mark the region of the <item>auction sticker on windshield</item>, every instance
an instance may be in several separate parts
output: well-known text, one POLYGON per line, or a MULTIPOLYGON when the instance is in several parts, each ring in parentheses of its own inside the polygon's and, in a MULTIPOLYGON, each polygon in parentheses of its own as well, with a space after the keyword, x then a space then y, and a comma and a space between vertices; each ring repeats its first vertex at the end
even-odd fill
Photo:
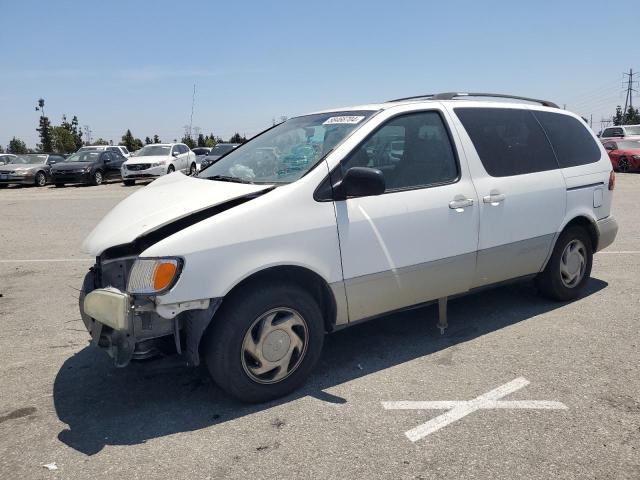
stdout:
POLYGON ((357 124, 365 118, 364 116, 334 116, 336 117, 331 117, 324 121, 322 125, 337 124, 357 124))

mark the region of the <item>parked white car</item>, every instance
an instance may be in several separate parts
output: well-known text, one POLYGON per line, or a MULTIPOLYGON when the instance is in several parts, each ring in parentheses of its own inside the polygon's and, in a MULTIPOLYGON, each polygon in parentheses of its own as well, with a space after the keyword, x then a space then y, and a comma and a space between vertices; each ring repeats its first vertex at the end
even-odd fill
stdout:
POLYGON ((87 145, 89 146, 84 146, 79 149, 78 152, 92 151, 113 151, 119 153, 126 158, 129 158, 131 155, 126 146, 120 145, 115 146, 111 145, 87 145))
POLYGON ((174 174, 160 179, 122 201, 102 220, 84 242, 83 250, 98 259, 84 281, 79 310, 95 344, 108 351, 118 367, 166 349, 167 339, 194 366, 203 358, 214 380, 229 393, 245 401, 264 401, 292 392, 308 376, 320 356, 325 333, 372 318, 465 293, 518 278, 534 278, 542 295, 564 302, 578 297, 589 280, 593 254, 613 243, 618 226, 610 212, 615 178, 606 151, 580 118, 545 101, 501 102, 468 99, 466 94, 443 94, 333 110, 293 118, 240 146, 195 177, 174 174))
POLYGON ((605 128, 600 135, 600 139, 603 143, 607 141, 636 140, 640 140, 640 125, 625 125, 619 126, 605 128))
POLYGON ((123 163, 121 171, 122 178, 125 185, 133 185, 137 179, 143 180, 156 178, 175 171, 179 171, 192 176, 196 171, 196 155, 191 151, 187 145, 180 143, 171 143, 169 144, 149 144, 137 151, 135 155, 123 163))

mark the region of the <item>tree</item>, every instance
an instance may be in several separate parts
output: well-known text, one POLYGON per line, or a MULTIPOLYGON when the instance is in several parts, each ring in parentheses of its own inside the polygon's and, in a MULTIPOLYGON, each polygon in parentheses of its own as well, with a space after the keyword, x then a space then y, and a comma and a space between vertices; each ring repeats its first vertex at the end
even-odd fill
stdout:
POLYGON ((10 140, 8 147, 7 152, 14 154, 22 154, 29 153, 25 142, 15 137, 10 140))
POLYGON ((617 105, 615 114, 612 118, 614 126, 636 124, 640 123, 640 111, 636 108, 629 106, 626 112, 623 112, 622 106, 617 105))
POLYGON ((82 131, 79 126, 79 122, 77 116, 74 115, 72 119, 71 126, 71 132, 74 138, 75 148, 75 152, 83 146, 82 134, 83 136, 82 131))
POLYGON ((196 144, 192 138, 188 135, 185 135, 181 140, 181 142, 185 144, 190 148, 195 148, 196 144))
POLYGON ((102 138, 99 138, 91 143, 94 145, 110 145, 110 142, 102 138))
POLYGON ((39 127, 35 130, 39 132, 40 138, 40 142, 37 146, 38 149, 43 152, 51 152, 52 150, 51 125, 47 116, 40 116, 39 127))
POLYGON ((246 137, 242 136, 237 132, 229 139, 229 143, 243 143, 247 141, 246 137))
POLYGON ((72 153, 77 151, 76 144, 76 138, 69 127, 62 125, 60 126, 51 127, 51 139, 53 150, 50 150, 60 153, 72 153))
POLYGON ((205 137, 205 146, 211 148, 215 147, 216 143, 218 143, 213 135, 214 134, 212 134, 205 137))
POLYGON ((152 143, 152 142, 151 138, 147 136, 146 138, 145 136, 145 145, 148 145, 152 143))
POLYGON ((129 128, 125 133, 121 138, 120 145, 124 145, 129 151, 134 151, 142 147, 142 142, 138 139, 134 138, 129 128))
POLYGON ((154 144, 158 144, 162 142, 161 141, 158 135, 157 134, 153 136, 153 142, 154 144))
POLYGON ((201 132, 198 136, 197 141, 197 146, 200 147, 205 147, 206 145, 206 141, 204 136, 201 132))

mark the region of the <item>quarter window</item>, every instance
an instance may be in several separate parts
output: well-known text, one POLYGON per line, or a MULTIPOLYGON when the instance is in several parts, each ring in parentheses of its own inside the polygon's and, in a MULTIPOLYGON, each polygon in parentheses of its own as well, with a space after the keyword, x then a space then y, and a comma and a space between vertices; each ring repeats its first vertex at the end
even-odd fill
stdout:
POLYGON ((439 113, 434 111, 429 111, 404 115, 392 119, 381 127, 362 144, 355 149, 347 160, 341 165, 343 175, 351 167, 362 166, 380 169, 384 173, 386 184, 386 191, 413 188, 451 182, 458 178, 458 169, 455 155, 448 132, 439 113))
POLYGON ((533 114, 538 120, 547 134, 554 150, 559 164, 561 168, 565 168, 594 163, 600 160, 601 152, 592 136, 584 125, 576 119, 568 115, 541 111, 534 111, 533 114))
POLYGON ((455 108, 454 110, 470 137, 484 167, 488 174, 494 177, 501 177, 526 174, 554 169, 558 169, 558 164, 550 144, 540 124, 529 110, 512 108, 455 108))

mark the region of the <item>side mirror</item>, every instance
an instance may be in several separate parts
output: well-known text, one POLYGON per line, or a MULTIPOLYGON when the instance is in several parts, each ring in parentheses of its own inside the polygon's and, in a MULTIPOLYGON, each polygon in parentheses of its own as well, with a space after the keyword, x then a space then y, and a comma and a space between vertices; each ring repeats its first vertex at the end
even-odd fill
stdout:
POLYGON ((174 151, 172 154, 173 157, 176 157, 180 154, 176 151, 174 151))
POLYGON ((334 186, 334 200, 344 200, 350 197, 360 197, 380 195, 385 192, 386 186, 384 175, 380 170, 374 168, 364 167, 352 167, 345 174, 341 182, 334 186))
POLYGON ((57 163, 57 161, 55 160, 51 160, 47 163, 49 163, 49 165, 53 165, 57 163))

